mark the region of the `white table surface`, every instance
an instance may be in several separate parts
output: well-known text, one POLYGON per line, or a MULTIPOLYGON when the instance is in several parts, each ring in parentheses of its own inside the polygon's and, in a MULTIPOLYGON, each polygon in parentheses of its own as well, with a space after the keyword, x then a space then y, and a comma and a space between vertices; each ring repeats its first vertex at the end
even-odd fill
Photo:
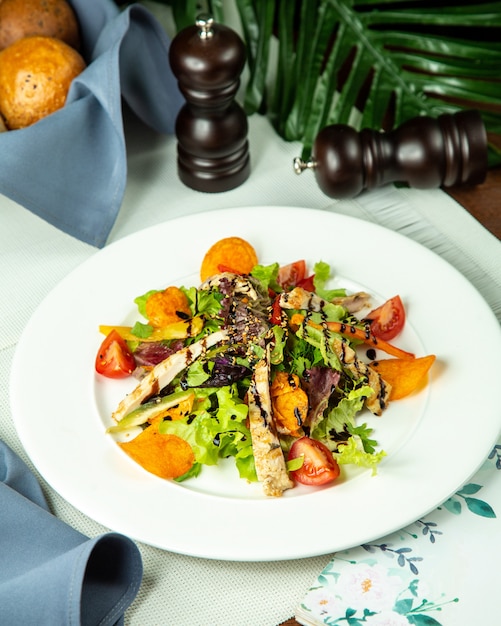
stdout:
MULTIPOLYGON (((501 243, 452 200, 440 190, 421 191, 388 187, 349 201, 336 202, 321 193, 310 171, 296 177, 292 169, 292 159, 300 153, 300 145, 281 141, 264 117, 250 118, 251 176, 240 188, 220 194, 203 194, 186 188, 176 177, 176 138, 156 135, 135 120, 127 119, 128 185, 120 214, 110 237, 110 243, 138 230, 180 216, 213 209, 255 205, 306 206, 351 215, 391 228, 438 252, 475 284, 497 316, 501 320, 501 243)), ((332 555, 282 562, 254 563, 209 561, 163 551, 140 544, 145 570, 142 588, 126 616, 126 623, 135 626, 173 625, 178 626, 275 626, 291 616, 332 555)), ((16 346, 26 323, 41 301, 59 281, 98 250, 55 229, 14 202, 0 196, 0 320, 0 437, 31 465, 15 432, 9 401, 9 372, 16 346)), ((488 461, 478 480, 482 490, 475 497, 488 503, 497 516, 487 517, 471 511, 460 496, 461 513, 444 508, 438 514, 441 533, 433 543, 418 523, 412 539, 406 530, 392 541, 412 542, 413 556, 432 550, 429 560, 441 560, 440 576, 449 576, 442 586, 445 600, 457 596, 460 601, 446 604, 441 613, 429 613, 441 624, 468 625, 474 623, 492 623, 497 595, 497 557, 501 549, 501 474, 494 460, 488 461)), ((107 530, 80 513, 40 480, 55 515, 85 534, 92 537, 107 530)), ((371 558, 389 564, 388 556, 376 549, 371 558)), ((355 552, 352 561, 362 561, 364 553, 355 552)), ((433 574, 422 565, 423 574, 433 574)))

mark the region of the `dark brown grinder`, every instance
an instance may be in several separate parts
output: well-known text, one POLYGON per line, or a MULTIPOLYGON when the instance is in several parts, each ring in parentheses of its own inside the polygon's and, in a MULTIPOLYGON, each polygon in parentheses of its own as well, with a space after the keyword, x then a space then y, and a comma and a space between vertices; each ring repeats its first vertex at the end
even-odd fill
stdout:
POLYGON ((338 124, 325 127, 316 137, 310 159, 306 162, 297 157, 294 161, 294 170, 299 174, 305 169, 313 169, 318 185, 326 195, 336 198, 354 197, 366 189, 370 190, 391 182, 401 182, 417 188, 449 187, 462 184, 476 185, 484 181, 487 170, 487 134, 480 114, 472 109, 451 114, 443 114, 436 119, 428 116, 414 117, 390 132, 380 132, 368 129, 357 131, 350 126, 338 124))
POLYGON ((206 192, 220 192, 235 188, 244 182, 250 174, 249 148, 247 139, 248 127, 246 115, 240 106, 234 99, 240 83, 240 75, 245 64, 246 54, 244 43, 232 29, 216 23, 208 16, 200 16, 194 25, 180 31, 170 45, 169 58, 172 70, 178 80, 179 87, 186 100, 176 119, 176 136, 178 140, 178 175, 183 183, 196 190, 206 192))

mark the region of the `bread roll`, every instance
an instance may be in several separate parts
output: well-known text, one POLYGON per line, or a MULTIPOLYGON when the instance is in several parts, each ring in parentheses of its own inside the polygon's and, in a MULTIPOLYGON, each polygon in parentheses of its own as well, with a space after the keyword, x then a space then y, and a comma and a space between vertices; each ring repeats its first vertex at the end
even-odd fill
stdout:
POLYGON ((0 52, 0 112, 9 130, 23 128, 56 111, 64 106, 69 88, 73 79, 85 69, 86 63, 78 52, 60 40, 49 37, 34 36, 21 39, 0 52))
POLYGON ((80 32, 77 17, 71 5, 65 0, 0 0, 0 51, 23 37, 35 35, 51 36, 62 40, 76 49, 80 50, 80 32))

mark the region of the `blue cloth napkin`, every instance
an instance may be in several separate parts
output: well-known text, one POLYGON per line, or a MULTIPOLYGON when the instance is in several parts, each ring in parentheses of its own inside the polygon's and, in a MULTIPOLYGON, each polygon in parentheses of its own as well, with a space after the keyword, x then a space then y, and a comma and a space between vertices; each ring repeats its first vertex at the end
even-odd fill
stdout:
POLYGON ((98 247, 104 246, 122 203, 127 177, 126 149, 122 113, 122 97, 141 120, 159 133, 173 133, 177 114, 184 101, 171 70, 168 58, 169 40, 164 30, 153 15, 141 5, 134 4, 122 11, 110 0, 71 0, 81 26, 84 56, 89 65, 73 82, 64 108, 26 128, 0 133, 0 192, 63 231, 85 242, 98 247))
POLYGON ((136 545, 129 539, 117 533, 109 533, 90 539, 76 531, 50 513, 39 483, 26 465, 4 442, 0 441, 0 624, 7 626, 78 626, 105 626, 124 623, 124 613, 135 597, 140 585, 143 571, 140 553, 136 545))

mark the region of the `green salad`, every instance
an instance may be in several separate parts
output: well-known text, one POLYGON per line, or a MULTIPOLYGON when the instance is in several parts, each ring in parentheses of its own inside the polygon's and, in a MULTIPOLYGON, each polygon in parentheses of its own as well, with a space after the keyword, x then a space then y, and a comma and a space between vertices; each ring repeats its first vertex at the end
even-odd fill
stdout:
POLYGON ((377 370, 376 349, 382 349, 399 362, 411 362, 415 356, 388 343, 382 330, 374 335, 375 323, 395 335, 403 328, 405 313, 392 302, 393 310, 371 309, 370 296, 365 293, 348 294, 342 289, 328 289, 333 274, 329 265, 320 260, 308 273, 305 260, 287 264, 255 265, 248 274, 222 271, 196 286, 151 290, 137 297, 138 320, 133 327, 101 327, 106 336, 96 359, 96 369, 101 375, 113 377, 136 376, 138 385, 118 405, 107 433, 120 435, 119 445, 149 472, 180 482, 197 477, 206 465, 217 465, 221 459, 232 458, 242 480, 261 482, 266 495, 279 496, 296 484, 322 485, 337 480, 341 466, 351 463, 374 471, 384 456, 363 416, 368 412, 380 416, 388 406, 392 387, 377 370), (174 315, 163 326, 157 314, 170 308, 174 315), (365 352, 356 349, 364 343, 365 352))

